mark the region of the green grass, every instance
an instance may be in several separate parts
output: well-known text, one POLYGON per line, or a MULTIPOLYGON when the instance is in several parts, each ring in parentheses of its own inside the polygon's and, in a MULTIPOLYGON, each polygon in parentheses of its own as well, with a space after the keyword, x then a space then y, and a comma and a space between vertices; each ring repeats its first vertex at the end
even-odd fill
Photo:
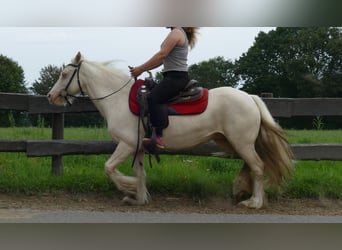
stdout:
POLYGON ((298 161, 295 166, 295 173, 292 179, 286 188, 286 195, 295 198, 300 198, 304 197, 309 198, 317 198, 321 197, 332 198, 342 198, 342 161, 298 161))
POLYGON ((342 144, 342 130, 287 130, 288 139, 291 144, 304 144, 323 143, 331 143, 342 144))
MULTIPOLYGON (((51 175, 51 157, 29 158, 23 153, 0 153, 0 191, 10 193, 22 193, 33 194, 51 192, 63 192, 80 193, 95 192, 101 195, 111 195, 116 189, 104 172, 104 164, 109 155, 64 156, 63 177, 55 177, 51 175)), ((229 160, 220 158, 191 156, 173 156, 161 155, 161 165, 153 161, 153 167, 149 168, 148 157, 145 158, 145 163, 147 175, 147 185, 150 192, 166 195, 187 195, 200 198, 211 196, 231 196, 233 181, 242 165, 241 160, 229 160)), ((317 198, 322 197, 338 199, 342 198, 342 161, 300 161, 296 163, 294 176, 282 192, 282 195, 292 198, 317 198)), ((288 134, 290 143, 342 143, 342 130, 330 131, 299 131, 289 130, 288 134)), ((0 128, 0 138, 23 139, 51 139, 51 129, 43 128, 0 128)), ((65 133, 65 139, 91 139, 95 140, 110 139, 105 128, 66 128, 65 133)), ((131 163, 132 159, 128 160, 119 166, 119 170, 128 175, 132 175, 131 163)), ((271 197, 276 197, 277 192, 272 191, 268 192, 271 197)))
POLYGON ((200 198, 209 196, 210 195, 217 195, 221 196, 226 195, 230 192, 234 176, 238 173, 241 164, 241 160, 228 160, 216 158, 180 156, 162 156, 162 164, 158 165, 155 164, 152 168, 147 167, 149 188, 152 192, 165 194, 166 193, 174 195, 190 194, 192 196, 200 198))

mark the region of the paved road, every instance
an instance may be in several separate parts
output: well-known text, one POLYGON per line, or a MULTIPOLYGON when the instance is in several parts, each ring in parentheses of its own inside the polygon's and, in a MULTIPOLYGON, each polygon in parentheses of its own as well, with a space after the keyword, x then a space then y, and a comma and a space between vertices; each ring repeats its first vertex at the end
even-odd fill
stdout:
POLYGON ((342 223, 342 216, 316 216, 312 215, 308 216, 288 215, 249 215, 227 214, 199 214, 195 213, 187 214, 170 213, 144 212, 135 213, 131 212, 100 212, 78 211, 49 211, 27 210, 16 210, 0 209, 0 222, 3 223, 83 223, 342 223))

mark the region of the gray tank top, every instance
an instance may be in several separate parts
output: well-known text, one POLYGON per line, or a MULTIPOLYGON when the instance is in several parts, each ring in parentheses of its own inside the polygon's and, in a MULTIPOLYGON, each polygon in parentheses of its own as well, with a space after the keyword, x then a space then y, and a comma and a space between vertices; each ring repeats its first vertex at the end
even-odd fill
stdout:
POLYGON ((184 33, 185 37, 185 42, 183 46, 176 45, 174 48, 164 60, 163 63, 164 67, 163 72, 174 71, 183 71, 187 72, 188 70, 187 60, 188 52, 188 46, 189 48, 188 40, 186 34, 182 28, 178 28, 184 33))

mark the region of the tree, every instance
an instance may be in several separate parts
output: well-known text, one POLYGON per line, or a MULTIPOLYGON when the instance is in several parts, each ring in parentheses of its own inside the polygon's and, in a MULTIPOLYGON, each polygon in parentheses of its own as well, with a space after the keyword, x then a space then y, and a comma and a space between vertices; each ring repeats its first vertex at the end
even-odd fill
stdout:
POLYGON ((0 92, 19 93, 27 93, 27 90, 25 86, 24 72, 21 66, 18 65, 18 63, 7 57, 3 55, 0 55, 0 92))
POLYGON ((312 28, 278 28, 268 33, 260 32, 256 38, 254 44, 248 51, 242 55, 236 63, 236 72, 244 83, 243 90, 255 94, 259 94, 263 92, 273 92, 275 96, 288 97, 310 97, 327 96, 336 97, 341 96, 341 87, 336 87, 341 85, 341 58, 342 54, 341 29, 337 28, 321 27, 316 27, 312 28))
POLYGON ((325 91, 324 96, 329 96, 342 97, 342 28, 338 29, 331 29, 330 35, 332 38, 327 46, 328 53, 334 56, 331 56, 331 60, 323 76, 323 84, 325 87, 324 91, 325 91))
POLYGON ((40 73, 40 77, 36 80, 35 81, 30 89, 34 94, 41 95, 46 95, 53 86, 57 81, 61 73, 63 68, 51 65, 49 65, 41 69, 40 73))
MULTIPOLYGON (((18 63, 7 57, 3 55, 0 55, 0 92, 17 93, 27 93, 27 90, 25 86, 24 72, 21 66, 18 65, 18 63)), ((25 119, 22 113, 20 112, 4 111, 0 111, 0 126, 14 126, 21 123, 25 119)))
POLYGON ((204 61, 197 64, 194 64, 189 67, 189 73, 190 77, 199 81, 202 86, 209 88, 214 88, 222 86, 229 86, 236 87, 238 84, 238 78, 235 74, 234 69, 234 63, 228 60, 226 60, 222 57, 218 57, 214 58, 207 61, 204 61))
MULTIPOLYGON (((30 88, 30 90, 33 94, 40 95, 46 95, 53 86, 57 81, 62 71, 62 67, 58 67, 53 65, 48 65, 40 70, 40 75, 37 81, 36 79, 30 88)), ((31 124, 35 126, 40 126, 45 125, 50 126, 51 124, 51 115, 49 114, 44 114, 40 115, 30 115, 31 124)))

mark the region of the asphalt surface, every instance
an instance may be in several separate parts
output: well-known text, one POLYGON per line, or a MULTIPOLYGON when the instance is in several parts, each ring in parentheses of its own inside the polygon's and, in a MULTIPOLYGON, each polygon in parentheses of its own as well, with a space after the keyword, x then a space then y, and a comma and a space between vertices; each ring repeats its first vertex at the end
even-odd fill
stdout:
POLYGON ((275 215, 273 214, 265 215, 218 214, 209 214, 189 213, 185 214, 175 213, 141 212, 137 213, 133 212, 102 212, 80 211, 45 211, 21 209, 22 210, 6 209, 0 209, 0 223, 342 223, 342 216, 290 215, 275 215))

